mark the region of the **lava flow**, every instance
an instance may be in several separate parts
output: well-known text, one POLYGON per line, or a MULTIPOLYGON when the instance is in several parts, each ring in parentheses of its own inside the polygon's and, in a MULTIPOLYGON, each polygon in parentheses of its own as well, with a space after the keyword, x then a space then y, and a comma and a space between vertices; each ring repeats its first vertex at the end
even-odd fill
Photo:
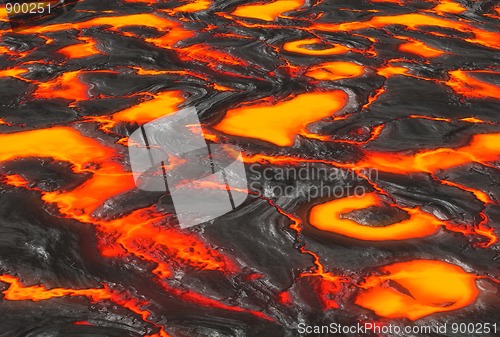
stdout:
POLYGON ((476 299, 479 293, 476 283, 477 276, 464 271, 461 267, 441 261, 427 260, 413 260, 415 261, 395 263, 378 268, 377 273, 366 277, 360 286, 361 290, 355 300, 355 304, 374 311, 377 315, 388 318, 405 318, 416 320, 434 313, 450 311, 465 307, 473 303, 476 299))
MULTIPOLYGON (((0 5, 0 289, 0 335, 25 337, 62 336, 136 337, 227 336, 296 336, 298 323, 326 326, 335 321, 351 327, 365 321, 394 325, 460 322, 498 322, 499 300, 498 251, 499 247, 500 71, 500 7, 493 1, 432 0, 266 1, 181 0, 177 1, 139 0, 107 1, 82 0, 65 2, 51 13, 30 13, 40 19, 23 26, 10 15, 23 9, 10 0, 0 5), (226 214, 182 230, 175 197, 181 186, 168 183, 167 175, 180 170, 185 203, 201 197, 206 189, 227 195, 231 207, 226 214), (160 188, 143 189, 134 182, 133 150, 146 155, 150 172, 164 177, 160 188), (158 121, 180 118, 185 108, 195 108, 200 122, 188 120, 186 127, 200 141, 191 149, 186 138, 168 133, 177 132, 175 123, 158 127, 158 121), (244 176, 213 160, 212 145, 230 145, 245 166, 244 176), (163 140, 168 148, 188 146, 186 158, 166 150, 157 159, 152 153, 163 140), (200 152, 207 151, 196 164, 191 161, 192 149, 200 152), (201 171, 219 180, 196 180, 201 171), (248 196, 237 208, 233 196, 248 196), (134 137, 141 130, 144 144, 134 137)), ((192 206, 209 212, 213 201, 192 206)))
POLYGON ((373 206, 380 206, 380 202, 378 198, 375 194, 366 194, 362 197, 353 196, 314 206, 311 210, 309 220, 311 225, 321 230, 330 232, 361 240, 380 241, 401 240, 424 237, 435 233, 444 223, 430 214, 421 211, 417 209, 405 209, 408 213, 408 219, 396 223, 383 226, 377 225, 363 225, 340 216, 354 210, 366 208, 373 206))
POLYGON ((253 106, 244 106, 227 112, 225 118, 220 123, 215 126, 216 129, 231 135, 256 138, 273 143, 280 146, 292 146, 296 135, 308 135, 307 126, 312 123, 327 117, 331 116, 345 106, 348 98, 344 92, 340 91, 333 92, 304 94, 272 105, 272 102, 264 101, 259 105, 253 106), (298 105, 302 109, 295 109, 298 105))

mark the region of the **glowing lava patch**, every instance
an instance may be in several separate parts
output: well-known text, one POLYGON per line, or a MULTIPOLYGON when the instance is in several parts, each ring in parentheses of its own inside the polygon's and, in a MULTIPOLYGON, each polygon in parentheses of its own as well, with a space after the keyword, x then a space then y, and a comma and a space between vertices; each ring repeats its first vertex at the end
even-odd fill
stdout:
POLYGON ((365 152, 365 159, 358 163, 357 166, 375 168, 381 171, 402 174, 406 174, 416 172, 434 172, 439 169, 443 170, 474 162, 485 164, 497 160, 500 156, 500 147, 496 144, 500 144, 500 133, 492 134, 478 134, 474 135, 468 145, 456 148, 441 148, 433 150, 426 150, 418 152, 413 155, 400 154, 396 153, 369 152, 365 152))
POLYGON ((249 18, 258 19, 266 21, 273 21, 277 18, 283 13, 297 9, 304 5, 305 1, 301 0, 278 0, 270 3, 255 4, 247 5, 243 5, 237 8, 232 14, 237 16, 249 18))
POLYGON ((344 107, 348 99, 347 95, 342 91, 333 91, 331 92, 305 93, 285 101, 273 104, 266 101, 256 105, 244 106, 228 111, 225 117, 220 123, 215 126, 216 129, 230 135, 259 139, 281 146, 290 146, 294 144, 295 137, 300 134, 309 134, 306 129, 307 125, 330 116, 344 107))
POLYGON ((384 266, 378 269, 379 273, 366 277, 360 286, 361 290, 355 300, 355 304, 373 311, 379 316, 390 318, 407 318, 411 320, 416 320, 435 313, 451 311, 465 307, 475 302, 479 292, 475 282, 477 277, 464 271, 461 267, 441 261, 427 260, 413 260, 415 261, 397 263, 384 266))
POLYGON ((328 80, 330 81, 343 79, 357 77, 363 75, 364 71, 364 67, 355 63, 349 62, 331 62, 325 63, 315 66, 311 67, 306 74, 306 75, 313 78, 317 80, 328 80))
POLYGON ((317 229, 361 240, 376 241, 403 240, 413 238, 419 238, 428 236, 436 232, 444 223, 433 216, 417 209, 403 209, 408 213, 409 218, 400 222, 385 226, 368 226, 360 224, 350 219, 342 218, 342 215, 358 209, 381 205, 379 198, 373 193, 368 193, 361 197, 353 196, 343 198, 316 205, 310 210, 309 221, 311 225, 317 229))
POLYGON ((322 44, 321 40, 314 38, 309 39, 304 39, 285 43, 283 46, 283 50, 290 52, 307 55, 321 56, 330 55, 342 54, 347 53, 350 49, 342 45, 336 44, 332 47, 327 48, 323 49, 315 49, 307 48, 318 44, 322 44))

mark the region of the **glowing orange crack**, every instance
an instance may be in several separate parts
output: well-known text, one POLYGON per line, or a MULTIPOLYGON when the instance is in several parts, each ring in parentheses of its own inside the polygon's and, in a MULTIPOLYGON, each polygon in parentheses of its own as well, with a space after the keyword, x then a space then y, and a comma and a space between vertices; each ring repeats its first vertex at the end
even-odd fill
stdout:
MULTIPOLYGON (((167 264, 160 259, 158 253, 160 251, 176 260, 201 270, 218 270, 231 273, 237 270, 236 265, 226 257, 215 250, 208 248, 206 244, 192 235, 174 228, 168 228, 163 225, 165 214, 157 213, 152 209, 139 209, 123 217, 108 221, 100 221, 99 226, 104 233, 114 233, 118 234, 113 243, 125 248, 129 252, 146 260, 154 262, 158 265, 157 270, 159 277, 170 277, 170 264, 167 264)), ((123 254, 124 250, 110 250, 105 244, 102 248, 105 256, 119 256, 123 254)))
POLYGON ((444 83, 456 92, 466 97, 473 98, 489 98, 500 99, 500 86, 487 83, 474 78, 473 73, 481 73, 494 74, 500 76, 500 72, 487 71, 483 70, 467 71, 459 70, 449 71, 450 79, 444 83))
POLYGON ((70 296, 83 296, 87 297, 94 302, 112 298, 108 288, 96 289, 70 289, 60 288, 46 289, 43 285, 27 286, 23 286, 17 278, 13 276, 3 274, 5 275, 0 275, 0 281, 9 284, 9 287, 3 291, 4 297, 6 300, 17 301, 25 300, 40 301, 57 297, 70 296))
POLYGON ((494 162, 500 158, 500 148, 496 145, 500 143, 500 133, 493 133, 491 134, 477 134, 472 136, 469 144, 455 148, 440 148, 432 150, 422 150, 412 154, 407 154, 365 150, 363 158, 355 163, 343 163, 332 160, 324 159, 309 159, 290 156, 274 156, 262 154, 244 155, 243 158, 245 163, 270 163, 280 165, 294 165, 305 162, 316 163, 321 163, 349 169, 360 170, 367 168, 376 169, 383 172, 402 174, 407 174, 421 172, 435 173, 438 170, 443 170, 474 162, 489 166, 489 162, 494 162))
POLYGON ((0 281, 9 284, 8 288, 2 292, 4 295, 4 299, 12 301, 20 301, 29 300, 34 302, 67 296, 75 297, 80 296, 86 297, 93 303, 105 300, 109 300, 141 316, 144 321, 152 324, 160 329, 160 333, 150 335, 151 337, 155 336, 162 337, 169 337, 164 328, 157 325, 153 322, 149 320, 150 312, 141 308, 147 305, 147 302, 137 300, 133 298, 128 298, 126 294, 119 294, 114 292, 105 285, 101 288, 76 289, 68 288, 57 288, 47 289, 44 285, 23 286, 17 277, 5 274, 0 276, 0 281))
POLYGON ((462 147, 454 148, 440 148, 433 150, 426 150, 420 151, 412 155, 371 151, 365 151, 364 159, 354 165, 357 167, 366 167, 375 168, 384 172, 403 174, 418 172, 427 172, 431 173, 437 170, 443 170, 474 162, 485 164, 498 160, 500 156, 500 147, 496 145, 500 143, 500 133, 494 133, 492 134, 477 134, 473 136, 469 144, 462 147))
POLYGON ((187 62, 200 61, 210 65, 212 69, 217 69, 221 63, 234 66, 248 66, 248 63, 245 61, 237 58, 221 50, 218 50, 205 44, 197 44, 182 48, 177 48, 176 51, 181 59, 187 62))
POLYGON ((154 95, 152 99, 146 100, 124 110, 117 112, 110 116, 87 117, 86 120, 91 121, 98 122, 104 131, 108 131, 118 123, 121 122, 125 122, 143 124, 147 123, 156 119, 176 112, 180 104, 184 102, 181 91, 166 91, 154 95))
POLYGON ((0 181, 0 183, 3 179, 5 183, 12 186, 19 187, 28 188, 29 182, 23 177, 19 175, 15 174, 10 174, 8 175, 4 175, 0 181))

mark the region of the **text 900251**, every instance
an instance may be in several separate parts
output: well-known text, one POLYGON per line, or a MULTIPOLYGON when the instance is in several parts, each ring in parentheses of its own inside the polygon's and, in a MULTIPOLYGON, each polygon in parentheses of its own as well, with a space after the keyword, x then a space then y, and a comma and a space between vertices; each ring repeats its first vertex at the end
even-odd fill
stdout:
POLYGON ((38 26, 43 24, 67 13, 78 3, 78 0, 47 0, 43 1, 23 0, 5 0, 5 10, 8 16, 11 27, 14 31, 19 31, 29 27, 38 26))

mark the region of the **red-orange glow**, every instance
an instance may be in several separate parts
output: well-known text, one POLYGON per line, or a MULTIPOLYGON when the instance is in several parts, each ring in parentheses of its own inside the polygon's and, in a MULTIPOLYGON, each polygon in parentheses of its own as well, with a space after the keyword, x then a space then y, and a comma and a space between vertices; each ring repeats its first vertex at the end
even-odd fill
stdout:
POLYGON ((36 130, 0 135, 0 141, 3 145, 0 149, 0 161, 6 161, 20 158, 35 157, 42 158, 47 157, 72 164, 72 168, 75 173, 81 173, 85 172, 92 173, 92 177, 74 190, 63 193, 59 192, 47 192, 43 197, 44 201, 57 203, 61 212, 66 214, 70 213, 77 218, 83 216, 82 211, 88 216, 93 211, 111 197, 134 187, 134 183, 131 174, 124 171, 120 165, 111 159, 117 156, 113 150, 104 146, 94 139, 84 136, 74 129, 67 127, 56 127, 52 128, 36 130))
POLYGON ((106 256, 121 256, 124 252, 123 248, 128 252, 144 260, 156 263, 157 267, 154 272, 162 278, 170 277, 171 273, 171 264, 163 256, 168 256, 174 261, 202 270, 219 270, 225 272, 234 272, 237 268, 232 262, 216 250, 212 249, 192 235, 175 228, 163 226, 166 222, 164 214, 157 213, 150 209, 139 209, 126 216, 110 221, 99 221, 100 227, 104 233, 112 233, 112 243, 107 239, 101 245, 106 256))
POLYGON ((415 29, 421 26, 434 26, 454 29, 463 32, 471 32, 475 34, 475 39, 465 39, 469 42, 493 48, 500 48, 500 33, 485 31, 471 25, 458 21, 417 13, 406 14, 387 16, 376 16, 367 21, 357 22, 351 22, 336 24, 317 23, 313 25, 314 29, 325 31, 349 31, 373 28, 381 28, 390 25, 403 25, 411 29, 415 29))
POLYGON ((29 286, 23 286, 17 278, 9 275, 0 275, 0 281, 10 284, 9 286, 3 293, 6 300, 16 301, 29 300, 36 302, 37 301, 48 300, 48 299, 66 296, 84 296, 89 298, 93 302, 95 302, 111 298, 109 290, 105 288, 83 289, 70 289, 60 288, 46 289, 43 285, 29 286))
POLYGON ((37 26, 24 29, 21 33, 25 34, 42 33, 59 31, 63 31, 71 29, 83 29, 98 26, 110 26, 114 29, 129 26, 145 26, 155 28, 161 31, 166 31, 171 28, 175 28, 176 24, 174 22, 162 17, 149 13, 144 14, 137 14, 121 16, 104 16, 91 19, 84 21, 68 23, 62 23, 50 24, 42 26, 37 26))
MULTIPOLYGON (((226 190, 228 189, 227 185, 215 182, 209 182, 203 181, 205 182, 195 181, 186 180, 182 180, 178 183, 183 185, 182 189, 183 188, 194 189, 209 189, 226 190)), ((231 189, 231 191, 244 193, 245 194, 249 193, 247 189, 233 188, 235 189, 231 189)))
POLYGON ((19 158, 34 157, 49 157, 56 160, 68 162, 74 165, 75 171, 80 172, 87 171, 83 164, 99 161, 104 161, 112 156, 113 150, 104 146, 92 138, 84 136, 76 130, 69 127, 54 127, 52 128, 26 131, 8 134, 0 134, 0 141, 4 144, 0 148, 0 161, 7 161, 19 158))
POLYGON ((448 118, 434 117, 422 115, 411 115, 408 117, 416 119, 425 119, 429 120, 438 121, 451 122, 452 120, 448 118))
POLYGON ((74 59, 79 58, 83 58, 100 54, 102 53, 95 47, 95 41, 89 38, 83 37, 79 39, 85 43, 74 44, 60 49, 59 48, 58 52, 66 56, 66 57, 74 59))
POLYGON ((370 0, 370 2, 379 3, 395 3, 400 5, 404 4, 404 0, 370 0))
POLYGON ((421 238, 435 233, 444 223, 433 216, 417 209, 403 209, 408 213, 409 218, 400 222, 385 226, 376 226, 362 225, 350 219, 342 218, 342 215, 358 209, 382 205, 376 194, 372 193, 368 193, 361 197, 352 196, 327 202, 313 207, 310 212, 309 219, 310 224, 318 229, 361 240, 377 241, 396 240, 403 240, 413 238, 421 238))
POLYGON ((365 151, 365 158, 354 164, 349 164, 323 159, 305 159, 296 157, 282 156, 272 156, 260 154, 248 155, 243 156, 244 161, 249 164, 258 162, 261 163, 269 163, 281 165, 292 165, 305 162, 316 163, 321 163, 349 169, 357 169, 370 168, 385 172, 404 174, 419 172, 425 172, 432 173, 441 169, 443 170, 473 162, 481 163, 488 166, 489 162, 498 160, 500 153, 500 149, 497 145, 500 141, 500 133, 492 134, 477 134, 472 137, 468 145, 457 148, 441 148, 433 150, 426 150, 418 152, 413 155, 409 154, 369 151, 365 151))
MULTIPOLYGON (((105 16, 95 18, 85 21, 70 23, 47 24, 43 26, 26 28, 20 33, 27 34, 41 34, 49 32, 63 31, 71 29, 82 29, 100 26, 109 26, 109 30, 116 30, 120 28, 131 26, 146 26, 166 33, 162 36, 157 38, 148 38, 144 40, 161 48, 166 48, 170 49, 176 43, 187 38, 194 36, 193 32, 185 30, 179 23, 157 15, 149 13, 137 14, 121 16, 105 16)), ((132 33, 127 35, 133 35, 132 33)))
POLYGON ((4 5, 3 3, 1 7, 0 5, 0 20, 3 21, 7 21, 8 19, 8 15, 4 5))
MULTIPOLYGON (((0 51, 14 67, 0 70, 0 78, 27 88, 20 104, 55 99, 68 99, 77 119, 64 127, 19 131, 19 118, 7 114, 0 124, 10 134, 0 134, 0 163, 31 157, 69 163, 58 168, 76 176, 74 183, 47 193, 38 180, 29 182, 30 174, 0 174, 0 184, 13 194, 25 189, 45 203, 43 208, 53 216, 76 220, 67 222, 67 226, 94 226, 96 246, 104 262, 135 266, 145 273, 146 288, 131 286, 133 293, 127 294, 127 283, 114 290, 112 284, 93 285, 88 289, 52 288, 43 285, 23 286, 18 278, 0 274, 5 301, 35 301, 82 296, 93 302, 109 301, 127 309, 154 325, 158 331, 143 337, 169 337, 165 327, 154 322, 165 318, 155 312, 166 302, 147 297, 155 286, 163 286, 163 295, 196 306, 252 315, 273 322, 274 308, 261 312, 258 304, 245 308, 238 299, 222 300, 219 294, 182 283, 179 277, 226 277, 229 282, 250 282, 259 287, 271 280, 264 274, 246 272, 253 267, 232 257, 233 251, 211 244, 202 230, 179 230, 174 214, 167 214, 154 196, 142 191, 135 210, 126 200, 135 197, 135 184, 126 159, 127 146, 137 146, 126 137, 135 127, 176 112, 187 102, 200 103, 205 94, 189 96, 190 89, 158 92, 159 88, 184 88, 193 84, 196 92, 206 92, 208 98, 228 111, 202 136, 215 143, 233 136, 294 149, 250 147, 242 159, 247 163, 257 162, 288 166, 312 162, 352 171, 376 192, 311 205, 307 218, 310 225, 318 230, 363 241, 392 241, 427 237, 447 230, 467 236, 480 235, 469 243, 474 247, 488 248, 499 241, 494 228, 489 227, 488 206, 498 202, 477 188, 439 179, 444 170, 471 163, 491 166, 500 159, 500 134, 476 134, 459 146, 385 153, 363 145, 377 139, 386 124, 365 110, 392 86, 382 79, 400 75, 428 81, 466 98, 500 99, 500 85, 481 79, 480 73, 499 74, 498 70, 451 70, 447 81, 434 71, 421 71, 413 67, 423 63, 425 68, 441 67, 443 53, 450 56, 457 43, 445 44, 447 38, 455 39, 493 49, 500 49, 500 32, 483 30, 500 14, 500 6, 489 11, 487 23, 460 14, 468 9, 457 0, 430 1, 414 13, 392 15, 386 11, 408 12, 405 0, 367 0, 386 4, 373 9, 337 8, 327 14, 322 0, 258 0, 230 5, 231 14, 219 12, 222 25, 204 19, 214 2, 210 0, 182 0, 172 4, 156 0, 124 0, 133 4, 131 15, 123 7, 99 11, 76 8, 77 22, 51 21, 36 27, 27 27, 16 34, 37 37, 26 49, 8 43, 0 51), (363 174, 366 168, 402 175, 423 172, 435 183, 455 187, 484 203, 482 211, 472 216, 483 220, 473 225, 441 220, 417 207, 409 208, 390 202, 392 192, 363 174), (139 79, 123 97, 113 97, 100 85, 93 87, 87 78, 96 72, 122 72, 128 80, 139 79), (122 39, 127 46, 147 47, 152 58, 135 66, 116 56, 100 39, 111 34, 122 39), (368 102, 348 102, 348 92, 336 90, 337 80, 374 76, 368 102), (387 225, 348 220, 349 212, 370 208, 367 212, 383 212, 388 207, 406 215, 406 219, 387 225), (129 108, 103 115, 101 98, 135 102, 129 108), (443 45, 443 51, 401 33, 416 36, 421 27, 443 45), (312 139, 319 152, 302 156, 295 141, 303 137, 312 139), (33 79, 39 66, 66 71, 47 81, 33 79), (252 61, 253 55, 242 56, 246 49, 250 45, 257 54, 264 47, 266 62, 252 61), (327 135, 315 130, 315 122, 334 124, 327 135), (347 153, 353 149, 352 162, 331 152, 341 148, 347 153), (98 60, 110 56, 112 70, 94 70, 109 66, 98 60), (70 29, 74 45, 63 44, 70 29), (346 45, 328 42, 345 36, 346 45), (263 89, 269 97, 255 101, 250 97, 260 97, 263 89), (237 100, 248 100, 238 105, 226 107, 237 100), (389 53, 380 50, 393 42, 389 53), (75 104, 97 98, 97 103, 75 104), (55 55, 38 59, 46 51, 55 55)), ((289 222, 290 245, 310 260, 310 268, 294 269, 295 285, 279 294, 273 287, 267 299, 290 307, 303 296, 303 281, 323 310, 348 307, 352 301, 384 318, 416 320, 434 313, 460 309, 473 303, 477 296, 476 277, 455 265, 439 261, 418 260, 379 267, 375 274, 368 274, 353 294, 359 275, 341 276, 355 271, 336 272, 335 258, 325 257, 303 230, 303 219, 293 213, 295 204, 287 204, 287 211, 265 196, 257 195, 289 222)), ((474 125, 465 123, 496 124, 474 117, 441 118, 439 110, 429 114, 392 117, 429 119, 432 124, 453 123, 482 132, 490 125, 474 125)), ((181 182, 195 193, 197 188, 229 189, 226 184, 181 182)), ((175 158, 158 169, 166 169, 182 164, 181 159, 175 158)), ((9 24, 5 9, 0 5, 0 21, 9 24)), ((192 125, 189 130, 198 134, 202 127, 192 125)), ((354 91, 366 101, 359 85, 354 91)), ((77 321, 75 325, 88 325, 88 321, 77 321)))
POLYGON ((356 77, 360 76, 364 74, 364 67, 355 63, 349 62, 329 62, 310 67, 306 75, 315 79, 320 80, 336 80, 356 77))
POLYGON ((174 9, 175 12, 195 12, 205 10, 211 7, 212 1, 206 0, 191 0, 190 3, 181 6, 174 9))
POLYGON ((465 307, 475 302, 479 292, 475 282, 477 277, 464 271, 461 267, 441 261, 425 260, 413 260, 415 261, 397 263, 381 267, 376 275, 367 276, 362 284, 360 292, 355 300, 356 304, 373 311, 379 316, 390 318, 407 318, 411 320, 416 320, 435 313, 451 311, 465 307))
POLYGON ((371 137, 363 143, 367 143, 376 139, 381 133, 384 128, 385 125, 384 124, 380 124, 373 127, 371 133, 371 137))
POLYGON ((449 72, 450 78, 445 84, 452 88, 456 92, 466 97, 475 98, 493 98, 500 99, 500 87, 495 85, 484 82, 474 78, 473 73, 487 73, 496 74, 500 76, 500 72, 484 71, 467 71, 457 70, 449 72))
POLYGON ((203 44, 197 44, 188 47, 176 50, 179 55, 181 59, 191 62, 196 61, 200 61, 206 63, 212 64, 212 68, 216 69, 222 63, 232 65, 247 66, 248 63, 240 59, 234 57, 227 53, 220 50, 215 49, 203 44))
POLYGON ((5 54, 9 54, 11 52, 8 48, 4 46, 0 46, 0 53, 5 54))
MULTIPOLYGON (((169 267, 160 256, 170 256, 178 263, 187 264, 200 269, 219 270, 229 272, 235 269, 231 262, 216 251, 208 248, 194 237, 157 225, 166 217, 150 211, 139 210, 124 217, 109 221, 95 219, 91 215, 93 211, 111 197, 133 188, 134 184, 130 172, 124 172, 122 166, 112 161, 116 155, 113 150, 105 147, 93 139, 85 137, 73 129, 65 127, 53 128, 0 135, 0 140, 11 146, 3 146, 0 152, 0 162, 27 157, 47 157, 71 163, 75 173, 90 172, 93 176, 75 189, 68 191, 44 192, 41 198, 46 202, 55 203, 62 214, 84 222, 96 224, 103 232, 103 236, 113 233, 113 241, 106 241, 102 253, 107 256, 115 256, 129 253, 158 264, 156 271, 162 278, 170 275, 169 267)), ((26 185, 19 177, 10 177, 8 181, 17 186, 26 185)))
POLYGON ((320 44, 323 42, 317 38, 312 38, 308 39, 304 39, 285 43, 282 48, 286 51, 307 55, 322 56, 327 55, 331 55, 342 54, 347 53, 350 49, 342 45, 337 44, 333 44, 333 47, 322 49, 311 49, 306 47, 316 44, 320 44))
POLYGON ((21 176, 16 174, 11 174, 13 175, 4 175, 3 178, 4 179, 6 184, 17 187, 22 187, 27 188, 27 187, 29 183, 25 178, 21 176))
POLYGON ((171 75, 190 76, 192 77, 201 79, 205 81, 210 81, 208 77, 202 75, 192 71, 186 70, 163 70, 145 69, 137 66, 133 66, 135 67, 131 67, 136 71, 137 75, 152 76, 169 74, 171 75))
POLYGON ((484 248, 488 248, 500 241, 499 240, 499 238, 495 231, 495 229, 488 226, 484 224, 488 221, 488 218, 482 213, 480 214, 484 217, 484 219, 483 223, 481 223, 474 228, 474 232, 479 235, 480 235, 488 240, 488 241, 475 244, 478 247, 484 248))
MULTIPOLYGON (((409 219, 385 227, 374 227, 366 226, 341 218, 342 214, 358 209, 379 205, 380 201, 372 192, 360 198, 354 196, 333 201, 318 205, 310 214, 310 224, 319 229, 362 240, 403 240, 409 238, 415 238, 427 236, 434 233, 441 227, 466 236, 478 234, 489 241, 476 245, 485 248, 498 241, 498 237, 493 229, 485 225, 488 219, 478 226, 465 226, 441 221, 431 215, 416 208, 403 208, 393 204, 390 206, 399 208, 408 214, 409 219), (338 222, 348 224, 348 226, 337 226, 338 222)), ((341 168, 352 169, 357 171, 368 168, 403 174, 410 172, 427 172, 432 173, 440 168, 439 163, 443 162, 438 155, 436 161, 424 166, 425 161, 416 159, 420 165, 415 165, 415 156, 403 155, 385 158, 383 162, 373 161, 373 153, 370 153, 372 162, 368 165, 366 161, 362 162, 363 166, 357 166, 360 164, 348 164, 322 159, 308 159, 284 156, 271 156, 260 154, 242 157, 247 164, 256 163, 270 163, 276 165, 295 165, 299 163, 321 163, 341 168)), ((500 135, 476 135, 470 145, 460 149, 466 152, 472 149, 481 148, 480 144, 484 141, 488 144, 481 153, 487 161, 494 161, 494 152, 499 150, 494 148, 497 143, 493 138, 500 135)), ((463 190, 471 192, 480 200, 487 203, 490 199, 487 195, 474 189, 455 185, 463 190)), ((467 155, 459 155, 457 161, 470 162, 467 155)), ((296 225, 290 227, 301 232, 300 220, 296 225)), ((373 185, 380 194, 387 194, 377 186, 373 185)), ((444 162, 453 167, 456 162, 444 162)), ((445 169, 450 167, 443 165, 445 169)))
POLYGON ((232 14, 237 16, 249 18, 258 19, 266 21, 273 21, 284 13, 290 11, 297 9, 301 7, 305 4, 305 0, 276 0, 270 3, 260 3, 254 4, 242 5, 235 10, 232 14))
POLYGON ((293 303, 290 292, 286 291, 279 293, 277 296, 278 301, 283 304, 289 306, 293 305, 293 303))
POLYGON ((181 26, 177 25, 171 25, 172 29, 167 33, 161 37, 157 38, 149 38, 145 39, 145 41, 153 44, 160 48, 172 49, 174 45, 178 42, 189 38, 195 35, 190 31, 184 30, 181 26))
POLYGON ((479 119, 475 117, 468 117, 466 118, 461 118, 460 121, 468 122, 473 123, 489 123, 489 122, 479 119))
POLYGON ((125 0, 125 2, 130 3, 142 3, 150 5, 156 4, 159 1, 155 0, 125 0))
POLYGON ((95 325, 87 321, 77 321, 72 323, 75 325, 79 325, 91 326, 95 325))
POLYGON ((500 148, 496 144, 500 144, 500 133, 495 134, 480 134, 474 135, 468 145, 456 149, 450 148, 441 148, 434 150, 427 150, 418 152, 413 155, 406 155, 395 153, 372 152, 368 151, 365 154, 365 159, 358 163, 356 166, 376 168, 381 171, 394 173, 405 174, 415 172, 434 172, 439 169, 447 169, 469 163, 474 162, 486 164, 492 161, 498 160, 500 153, 500 148))
POLYGON ((394 75, 405 75, 407 74, 409 70, 408 69, 404 67, 392 66, 387 66, 383 68, 382 68, 377 71, 377 74, 386 78, 388 78, 394 75))
POLYGON ((222 85, 216 84, 218 83, 213 83, 212 86, 215 90, 222 91, 233 91, 233 89, 222 85))
POLYGON ((476 198, 486 204, 492 204, 493 202, 489 196, 487 194, 480 190, 472 188, 456 183, 449 181, 444 180, 440 180, 440 184, 441 183, 445 185, 456 187, 462 190, 470 192, 474 194, 476 198))
MULTIPOLYGON (((47 289, 44 285, 26 286, 22 285, 18 278, 6 274, 0 276, 0 281, 9 284, 9 288, 3 291, 4 299, 12 301, 18 301, 29 300, 34 302, 67 296, 75 297, 76 296, 82 296, 86 297, 92 302, 107 300, 111 301, 141 316, 144 321, 151 323, 158 327, 155 323, 149 320, 150 312, 141 308, 149 303, 137 300, 129 297, 125 294, 119 294, 112 291, 105 285, 103 288, 77 289, 65 288, 57 288, 47 289)), ((162 326, 159 333, 148 335, 152 337, 169 337, 162 326)))
POLYGON ((436 6, 432 10, 439 13, 444 13, 459 14, 465 11, 467 9, 461 5, 460 4, 450 0, 441 0, 441 3, 436 6))
POLYGON ((413 42, 409 42, 402 44, 398 47, 400 51, 401 51, 414 54, 423 57, 428 58, 437 57, 445 53, 445 52, 441 51, 441 50, 430 47, 424 44, 423 42, 419 41, 411 41, 413 42))
MULTIPOLYGON (((171 276, 172 262, 176 265, 186 265, 196 269, 219 270, 229 274, 238 269, 230 260, 216 250, 210 248, 193 234, 186 233, 170 227, 165 227, 166 215, 155 213, 152 209, 138 210, 126 216, 109 221, 96 219, 90 216, 92 211, 101 205, 109 198, 133 187, 133 181, 128 173, 123 172, 120 166, 111 161, 114 156, 113 151, 101 145, 95 140, 87 138, 70 128, 59 127, 49 129, 28 131, 15 134, 1 135, 0 140, 13 145, 9 147, 2 147, 0 154, 1 161, 24 157, 47 157, 72 163, 75 172, 92 172, 92 177, 74 190, 59 192, 43 192, 42 197, 43 201, 56 203, 61 213, 78 220, 96 225, 101 233, 99 238, 102 254, 109 257, 130 254, 145 261, 154 262, 157 266, 152 272, 161 279, 171 276)), ((147 318, 149 312, 137 309, 136 312, 147 318)), ((11 180, 15 184, 22 184, 17 178, 11 180)), ((244 310, 237 307, 229 307, 233 310, 244 310)), ((132 310, 125 301, 122 305, 132 310)), ((199 294, 198 300, 204 299, 199 294)))
POLYGON ((79 76, 81 75, 81 71, 73 71, 64 73, 60 76, 50 81, 44 82, 40 82, 38 85, 38 89, 33 93, 34 97, 41 99, 47 99, 60 98, 75 101, 87 100, 89 97, 87 85, 82 82, 79 76))
MULTIPOLYGON (((385 88, 384 87, 380 87, 380 88, 375 90, 375 92, 371 94, 368 98, 368 102, 367 103, 363 105, 362 109, 367 109, 373 102, 377 101, 380 96, 385 92, 385 88)), ((380 75, 388 78, 382 74, 380 75)))
POLYGON ((249 106, 244 106, 228 111, 225 117, 220 123, 215 126, 216 129, 230 135, 239 136, 264 140, 280 146, 289 146, 293 145, 296 136, 303 133, 308 133, 306 129, 308 125, 314 122, 330 116, 345 106, 348 98, 346 94, 342 91, 333 91, 329 92, 305 93, 279 103, 271 104, 267 101, 261 103, 249 106))
MULTIPOLYGON (((308 255, 313 258, 314 266, 309 270, 300 274, 301 278, 309 278, 317 291, 318 298, 322 303, 325 310, 339 307, 338 303, 332 297, 342 289, 342 284, 347 282, 348 278, 339 276, 332 273, 333 272, 326 271, 324 266, 321 262, 318 254, 306 248, 303 244, 299 249, 302 254, 308 255)), ((289 226, 292 230, 296 232, 298 237, 300 236, 303 229, 302 220, 296 216, 293 215, 286 212, 273 202, 269 200, 270 205, 274 207, 280 214, 288 218, 291 223, 289 226)))
POLYGON ((340 307, 336 300, 334 298, 335 294, 339 293, 341 289, 341 277, 336 277, 333 281, 332 278, 334 277, 314 277, 312 282, 315 290, 315 292, 318 296, 318 298, 321 302, 323 310, 327 310, 336 309, 340 307))
POLYGON ((67 215, 85 222, 89 222, 89 216, 99 207, 103 205, 105 201, 114 196, 135 188, 131 173, 124 171, 122 165, 111 161, 103 163, 94 169, 87 170, 92 173, 92 178, 88 179, 85 183, 70 191, 63 193, 59 191, 51 192, 47 192, 41 197, 45 202, 57 204, 61 213, 67 215))
POLYGON ((127 109, 117 112, 110 116, 88 117, 88 121, 98 122, 103 130, 108 130, 115 126, 117 123, 124 122, 144 124, 156 119, 173 113, 177 111, 180 104, 183 103, 182 92, 178 91, 166 91, 154 95, 152 99, 144 101, 127 109))
POLYGON ((245 312, 253 315, 259 318, 269 321, 273 321, 275 320, 262 312, 243 308, 237 306, 227 305, 219 301, 201 295, 195 292, 188 290, 183 290, 171 287, 164 283, 163 284, 164 288, 169 292, 180 298, 186 301, 199 304, 205 307, 209 307, 221 309, 229 311, 238 312, 245 312))
POLYGON ((11 77, 15 78, 25 81, 27 80, 19 76, 22 74, 24 74, 28 72, 28 70, 27 69, 19 68, 10 68, 12 69, 8 69, 0 70, 0 77, 11 77))

